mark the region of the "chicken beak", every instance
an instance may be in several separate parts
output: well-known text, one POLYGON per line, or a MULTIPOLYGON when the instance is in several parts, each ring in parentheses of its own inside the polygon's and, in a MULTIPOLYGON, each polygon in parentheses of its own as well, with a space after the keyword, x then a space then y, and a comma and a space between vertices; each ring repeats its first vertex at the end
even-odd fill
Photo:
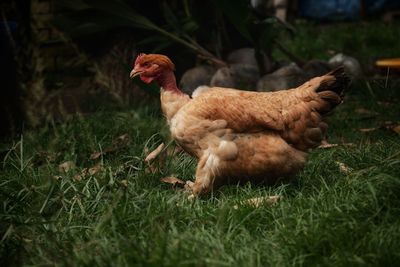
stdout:
POLYGON ((141 74, 143 71, 138 70, 134 68, 130 73, 130 78, 132 79, 137 76, 141 74))

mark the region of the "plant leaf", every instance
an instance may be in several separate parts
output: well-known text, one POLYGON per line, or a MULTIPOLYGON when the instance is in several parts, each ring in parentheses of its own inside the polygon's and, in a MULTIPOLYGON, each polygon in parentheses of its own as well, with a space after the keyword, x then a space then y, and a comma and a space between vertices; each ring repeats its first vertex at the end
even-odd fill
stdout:
POLYGON ((88 4, 89 0, 84 1, 93 8, 101 11, 114 17, 118 20, 120 24, 127 26, 154 30, 160 27, 157 26, 147 18, 145 16, 141 15, 128 5, 120 1, 116 0, 112 1, 104 0, 98 0, 94 3, 88 4))
MULTIPOLYGON (((282 199, 282 196, 278 195, 273 195, 275 196, 269 196, 257 197, 245 200, 240 202, 240 207, 241 206, 250 206, 256 208, 258 208, 263 205, 270 207, 277 203, 278 201, 282 199)), ((237 209, 239 208, 239 205, 236 205, 232 208, 237 209)))
POLYGON ((82 10, 90 8, 90 5, 86 4, 84 1, 80 0, 57 0, 59 1, 54 1, 54 3, 58 9, 59 8, 74 10, 82 10))
POLYGON ((163 144, 165 143, 161 143, 157 148, 147 155, 145 159, 143 160, 148 164, 150 164, 162 151, 165 145, 163 144))
POLYGON ((186 183, 186 182, 176 177, 172 176, 167 176, 169 177, 164 177, 159 180, 162 182, 172 184, 174 186, 181 186, 183 187, 186 183))
POLYGON ((248 7, 248 1, 240 0, 231 1, 229 0, 216 0, 212 2, 217 6, 217 7, 228 19, 231 23, 239 32, 239 33, 249 41, 254 44, 255 42, 248 28, 247 24, 250 19, 251 14, 248 7))

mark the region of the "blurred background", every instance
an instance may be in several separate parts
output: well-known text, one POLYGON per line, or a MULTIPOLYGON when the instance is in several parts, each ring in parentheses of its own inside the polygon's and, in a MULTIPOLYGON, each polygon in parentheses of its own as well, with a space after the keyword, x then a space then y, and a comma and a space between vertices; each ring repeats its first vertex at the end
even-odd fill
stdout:
POLYGON ((140 1, 136 0, 10 0, 1 2, 0 43, 0 78, 0 136, 11 136, 26 128, 36 127, 48 122, 57 122, 77 113, 87 114, 101 110, 116 110, 135 107, 149 103, 157 105, 158 89, 156 85, 143 85, 139 80, 129 80, 129 73, 137 53, 160 53, 168 55, 176 64, 176 73, 180 88, 189 93, 202 84, 239 88, 246 90, 270 91, 295 87, 312 77, 323 74, 343 63, 356 84, 363 84, 357 90, 367 90, 370 83, 387 84, 389 75, 391 83, 398 84, 399 70, 385 66, 377 66, 376 61, 380 59, 400 57, 400 2, 395 0, 296 0, 201 0, 140 1))

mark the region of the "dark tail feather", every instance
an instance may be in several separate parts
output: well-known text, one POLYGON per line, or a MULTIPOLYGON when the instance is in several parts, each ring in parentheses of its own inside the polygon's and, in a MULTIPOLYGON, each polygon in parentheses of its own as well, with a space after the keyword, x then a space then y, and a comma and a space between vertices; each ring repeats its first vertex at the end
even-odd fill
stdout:
POLYGON ((346 74, 343 65, 326 74, 325 76, 333 76, 335 79, 329 78, 322 82, 320 86, 318 87, 316 91, 321 98, 327 102, 325 107, 320 110, 322 114, 326 113, 333 109, 336 106, 342 102, 344 94, 344 90, 348 87, 350 82, 350 78, 346 74))
POLYGON ((341 97, 342 97, 344 91, 348 86, 350 82, 350 78, 346 75, 343 65, 339 67, 326 74, 325 76, 333 76, 336 78, 333 80, 328 80, 320 85, 316 92, 331 91, 335 92, 335 93, 341 97))

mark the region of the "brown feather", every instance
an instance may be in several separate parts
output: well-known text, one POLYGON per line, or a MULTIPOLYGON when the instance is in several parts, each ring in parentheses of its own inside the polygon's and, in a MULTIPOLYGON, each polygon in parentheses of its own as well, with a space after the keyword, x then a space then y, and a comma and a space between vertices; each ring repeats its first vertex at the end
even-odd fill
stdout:
POLYGON ((327 127, 323 120, 323 115, 329 112, 342 101, 342 88, 338 86, 345 86, 344 79, 338 80, 334 75, 342 72, 335 72, 324 76, 315 78, 298 88, 270 93, 247 92, 224 88, 210 88, 197 96, 181 107, 172 120, 173 124, 171 128, 172 136, 190 153, 199 158, 199 164, 195 182, 192 188, 195 194, 205 193, 212 190, 213 186, 230 180, 237 182, 249 180, 253 181, 274 182, 281 177, 286 177, 295 173, 304 166, 307 150, 318 146, 323 138, 327 127))
MULTIPOLYGON (((161 99, 162 109, 169 123, 172 137, 189 153, 197 158, 199 162, 197 167, 195 183, 191 183, 190 187, 195 195, 207 193, 217 186, 229 181, 240 182, 250 181, 272 183, 277 181, 283 177, 290 177, 302 168, 306 162, 308 150, 319 145, 325 134, 327 126, 322 117, 342 102, 343 90, 347 87, 349 80, 341 67, 323 76, 314 78, 297 88, 283 91, 262 93, 258 92, 242 91, 226 88, 211 88, 201 91, 193 98, 177 93, 173 90, 161 90, 161 99)), ((168 58, 158 55, 142 55, 140 60, 150 60, 159 64, 163 64, 173 71, 173 65, 168 58)))
POLYGON ((166 68, 167 69, 174 71, 175 70, 175 66, 171 60, 166 56, 159 54, 146 54, 142 53, 140 54, 139 54, 135 61, 135 65, 140 64, 150 63, 154 63, 162 66, 166 68))

